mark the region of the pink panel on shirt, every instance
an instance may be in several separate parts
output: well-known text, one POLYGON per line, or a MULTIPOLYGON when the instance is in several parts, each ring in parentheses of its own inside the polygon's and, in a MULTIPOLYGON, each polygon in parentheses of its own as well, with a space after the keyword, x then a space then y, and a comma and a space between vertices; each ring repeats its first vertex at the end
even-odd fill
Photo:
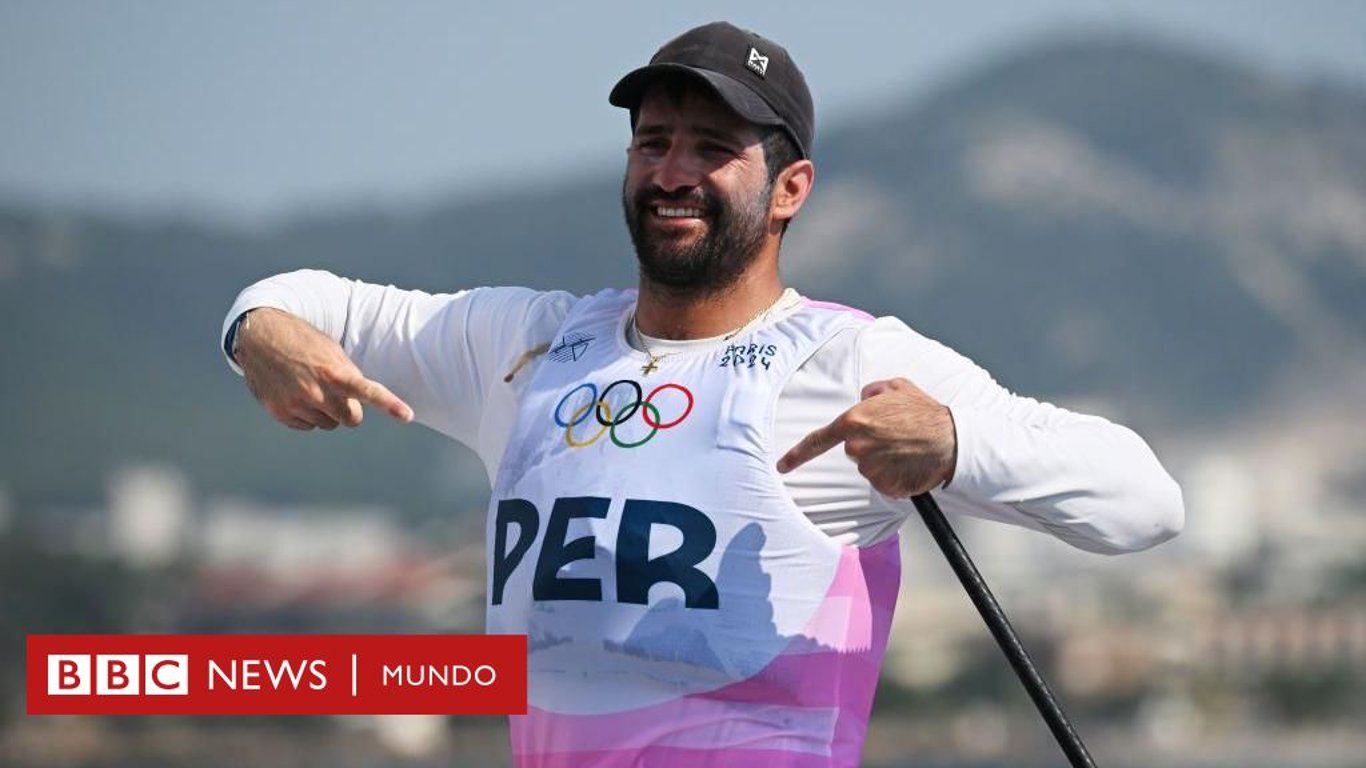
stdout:
MULTIPOLYGON (((883 607, 890 609, 891 604, 881 605, 870 595, 868 567, 873 559, 881 554, 877 547, 861 550, 851 547, 846 547, 825 601, 808 622, 802 634, 822 645, 844 652, 866 651, 872 647, 874 632, 872 612, 883 607)), ((890 597, 894 604, 895 595, 894 591, 890 597)))
POLYGON ((844 547, 835 578, 822 607, 780 655, 753 677, 713 691, 637 710, 600 715, 563 715, 531 708, 528 715, 511 717, 512 746, 518 768, 576 766, 723 766, 743 763, 796 768, 857 765, 885 650, 900 579, 898 538, 867 548, 844 547))
POLYGON ((862 310, 837 303, 812 300, 808 298, 804 301, 807 306, 852 314, 864 320, 871 321, 875 319, 872 315, 862 310))
POLYGON ((735 768, 738 759, 743 759, 743 765, 767 768, 831 768, 830 758, 824 756, 763 749, 745 750, 740 757, 732 752, 721 752, 711 749, 689 749, 662 747, 651 747, 632 752, 608 751, 580 752, 564 754, 549 754, 532 757, 518 757, 518 768, 633 768, 644 768, 656 766, 687 766, 691 768, 735 768))

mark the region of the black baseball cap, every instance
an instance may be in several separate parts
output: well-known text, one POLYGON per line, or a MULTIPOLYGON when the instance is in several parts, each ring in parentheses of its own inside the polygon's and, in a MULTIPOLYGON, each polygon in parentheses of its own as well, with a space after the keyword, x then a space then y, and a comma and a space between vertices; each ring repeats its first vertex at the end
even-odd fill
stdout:
POLYGON ((752 123, 783 127, 796 145, 801 157, 808 159, 814 131, 814 106, 804 76, 783 47, 759 35, 724 22, 715 22, 689 30, 661 47, 647 65, 630 72, 615 85, 609 96, 610 104, 632 110, 633 118, 648 85, 661 74, 680 73, 694 77, 707 86, 735 112, 752 123))

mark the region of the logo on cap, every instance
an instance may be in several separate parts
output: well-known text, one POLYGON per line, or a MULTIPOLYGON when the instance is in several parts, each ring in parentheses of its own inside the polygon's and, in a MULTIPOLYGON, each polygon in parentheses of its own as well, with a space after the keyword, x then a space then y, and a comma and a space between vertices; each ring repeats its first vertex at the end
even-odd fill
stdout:
POLYGON ((765 76, 767 67, 769 62, 769 57, 759 53, 756 48, 752 47, 749 50, 746 66, 761 77, 765 76))

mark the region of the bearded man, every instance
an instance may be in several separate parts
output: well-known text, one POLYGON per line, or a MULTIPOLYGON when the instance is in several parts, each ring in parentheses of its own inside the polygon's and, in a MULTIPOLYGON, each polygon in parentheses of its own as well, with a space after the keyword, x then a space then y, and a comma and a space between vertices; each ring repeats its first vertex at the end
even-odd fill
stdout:
POLYGON ((517 288, 482 288, 435 295, 356 282, 313 270, 280 275, 245 289, 225 318, 224 348, 271 416, 294 429, 357 427, 368 403, 403 421, 416 420, 475 449, 493 484, 488 517, 488 630, 528 635, 529 714, 511 717, 512 748, 518 766, 854 766, 858 762, 899 585, 898 530, 913 508, 908 497, 934 489, 945 510, 1033 528, 1090 551, 1112 553, 1148 548, 1177 534, 1184 516, 1180 491, 1141 438, 1122 426, 1014 395, 966 358, 892 319, 810 299, 783 285, 778 268, 782 238, 813 190, 813 106, 804 78, 782 46, 726 23, 686 31, 617 83, 609 101, 630 111, 632 131, 621 202, 639 263, 639 289, 579 296, 517 288))

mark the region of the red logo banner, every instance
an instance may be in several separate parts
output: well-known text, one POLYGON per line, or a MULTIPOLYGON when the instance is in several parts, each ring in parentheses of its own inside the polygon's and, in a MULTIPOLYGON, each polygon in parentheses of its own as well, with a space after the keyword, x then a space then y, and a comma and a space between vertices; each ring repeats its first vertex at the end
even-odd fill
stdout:
POLYGON ((32 715, 79 714, 149 715, 320 714, 525 714, 527 705, 527 647, 525 635, 30 635, 27 639, 27 712, 32 715))

